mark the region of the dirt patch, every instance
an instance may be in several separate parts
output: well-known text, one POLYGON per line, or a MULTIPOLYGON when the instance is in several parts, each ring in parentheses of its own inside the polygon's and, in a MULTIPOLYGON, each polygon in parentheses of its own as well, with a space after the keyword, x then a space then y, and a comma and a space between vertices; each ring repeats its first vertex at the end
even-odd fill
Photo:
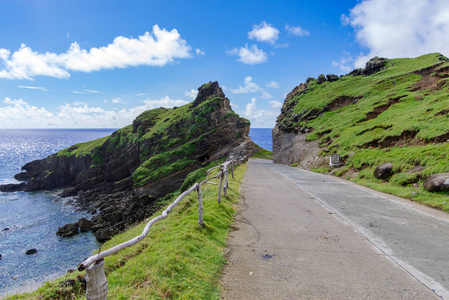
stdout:
POLYGON ((445 83, 445 81, 440 80, 449 76, 449 67, 440 67, 440 64, 427 68, 426 68, 414 73, 423 76, 423 77, 420 81, 416 82, 409 90, 413 92, 417 91, 434 90, 439 90, 445 83))
POLYGON ((448 114, 449 113, 449 109, 446 109, 442 110, 435 114, 435 116, 444 115, 448 114))
POLYGON ((447 132, 443 134, 429 139, 428 141, 431 143, 441 143, 448 142, 449 140, 449 132, 447 132))
POLYGON ((329 111, 335 111, 341 108, 352 104, 356 104, 361 97, 357 97, 347 96, 346 95, 338 97, 326 106, 329 111))
POLYGON ((388 136, 382 139, 376 139, 362 145, 362 148, 371 148, 376 147, 381 148, 398 147, 414 145, 421 145, 425 144, 425 141, 415 138, 419 131, 405 130, 398 136, 388 136))
POLYGON ((401 99, 407 96, 408 95, 401 95, 403 96, 394 97, 389 99, 387 103, 376 107, 371 112, 367 113, 366 118, 361 121, 361 122, 366 121, 377 118, 379 115, 387 110, 393 105, 400 102, 401 99))
POLYGON ((374 127, 363 130, 355 135, 359 136, 362 135, 367 132, 377 129, 382 128, 380 129, 385 129, 385 130, 390 128, 393 126, 391 125, 386 125, 388 126, 382 125, 376 125, 378 126, 374 126, 374 127))

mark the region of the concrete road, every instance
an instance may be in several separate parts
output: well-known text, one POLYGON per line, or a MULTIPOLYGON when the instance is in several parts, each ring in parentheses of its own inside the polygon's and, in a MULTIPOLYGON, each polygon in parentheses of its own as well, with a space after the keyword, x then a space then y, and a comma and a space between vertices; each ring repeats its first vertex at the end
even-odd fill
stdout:
POLYGON ((228 264, 224 270, 222 299, 430 299, 449 298, 449 219, 446 214, 426 208, 392 196, 387 196, 339 179, 281 165, 277 165, 265 160, 250 160, 242 187, 242 198, 234 229, 228 242, 228 264))

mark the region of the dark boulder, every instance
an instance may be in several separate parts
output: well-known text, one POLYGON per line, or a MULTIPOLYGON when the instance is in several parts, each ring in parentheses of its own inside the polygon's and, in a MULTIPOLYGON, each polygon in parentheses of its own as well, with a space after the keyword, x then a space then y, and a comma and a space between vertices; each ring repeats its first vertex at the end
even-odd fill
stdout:
POLYGON ((1 231, 10 231, 10 228, 5 228, 1 231))
POLYGON ((143 205, 139 203, 132 203, 130 207, 125 211, 125 215, 132 219, 136 221, 141 221, 144 219, 145 215, 145 209, 143 205))
POLYGON ((306 80, 306 83, 308 83, 316 79, 312 77, 308 77, 306 80))
POLYGON ((95 232, 95 236, 98 242, 103 243, 111 239, 113 235, 113 232, 107 228, 103 228, 95 232))
POLYGON ((0 258, 1 260, 2 256, 0 253, 0 258))
POLYGON ((376 167, 374 171, 374 177, 378 178, 379 179, 383 179, 387 178, 392 175, 393 171, 393 164, 391 163, 386 163, 376 167))
POLYGON ((376 73, 380 71, 384 68, 386 61, 386 59, 384 58, 378 57, 376 56, 366 63, 365 70, 365 75, 370 75, 376 73))
POLYGON ((326 81, 326 76, 325 78, 324 74, 322 74, 318 76, 317 83, 320 84, 326 81))
POLYGON ((441 173, 439 174, 434 174, 428 177, 426 181, 424 183, 424 188, 428 191, 430 192, 447 191, 449 190, 449 173, 441 173))
POLYGON ((57 235, 61 236, 62 237, 70 237, 75 235, 78 234, 79 225, 78 222, 74 222, 76 223, 67 224, 63 226, 58 228, 57 235))
POLYGON ((22 191, 26 188, 26 184, 25 183, 21 183, 19 184, 10 184, 0 185, 0 192, 13 192, 22 191))
POLYGON ((330 82, 333 82, 339 80, 339 76, 334 74, 327 74, 326 76, 326 80, 330 82))
POLYGON ((78 222, 79 227, 81 231, 81 232, 85 232, 89 231, 92 227, 92 221, 88 220, 84 218, 81 218, 78 222))
POLYGON ((34 254, 38 252, 37 249, 33 248, 34 249, 30 249, 25 252, 26 255, 29 255, 34 254))

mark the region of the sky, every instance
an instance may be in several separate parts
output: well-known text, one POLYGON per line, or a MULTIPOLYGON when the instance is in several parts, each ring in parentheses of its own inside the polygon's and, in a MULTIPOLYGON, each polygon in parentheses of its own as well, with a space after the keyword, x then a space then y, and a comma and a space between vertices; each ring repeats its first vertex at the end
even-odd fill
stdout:
POLYGON ((363 67, 371 57, 380 56, 388 58, 413 57, 437 51, 449 57, 449 4, 447 0, 322 0, 306 1, 188 0, 78 1, 58 0, 0 0, 0 128, 120 128, 130 124, 143 111, 154 108, 179 106, 194 100, 199 86, 210 81, 218 81, 231 103, 233 110, 251 121, 252 128, 273 128, 286 94, 309 77, 317 77, 321 74, 346 74, 355 68, 363 67))

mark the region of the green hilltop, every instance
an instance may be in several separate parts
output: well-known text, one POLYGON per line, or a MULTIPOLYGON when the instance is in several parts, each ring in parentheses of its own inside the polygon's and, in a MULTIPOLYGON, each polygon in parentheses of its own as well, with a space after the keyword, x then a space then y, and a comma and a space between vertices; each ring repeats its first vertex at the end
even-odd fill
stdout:
MULTIPOLYGON (((371 187, 422 202, 449 212, 447 196, 444 192, 430 193, 423 189, 423 182, 430 175, 449 171, 449 63, 447 58, 438 53, 433 53, 414 58, 385 59, 376 57, 369 62, 376 64, 380 61, 380 67, 371 74, 364 73, 363 69, 355 70, 347 75, 326 80, 322 74, 318 79, 309 78, 307 82, 295 88, 286 98, 275 129, 284 134, 306 134, 305 142, 318 141, 319 156, 324 157, 334 153, 340 154, 344 163, 343 167, 332 170, 327 166, 315 167, 316 171, 329 172, 371 187), (394 163, 393 175, 385 180, 376 179, 373 175, 374 167, 387 162, 394 163)), ((274 153, 276 159, 276 149, 274 153)))

